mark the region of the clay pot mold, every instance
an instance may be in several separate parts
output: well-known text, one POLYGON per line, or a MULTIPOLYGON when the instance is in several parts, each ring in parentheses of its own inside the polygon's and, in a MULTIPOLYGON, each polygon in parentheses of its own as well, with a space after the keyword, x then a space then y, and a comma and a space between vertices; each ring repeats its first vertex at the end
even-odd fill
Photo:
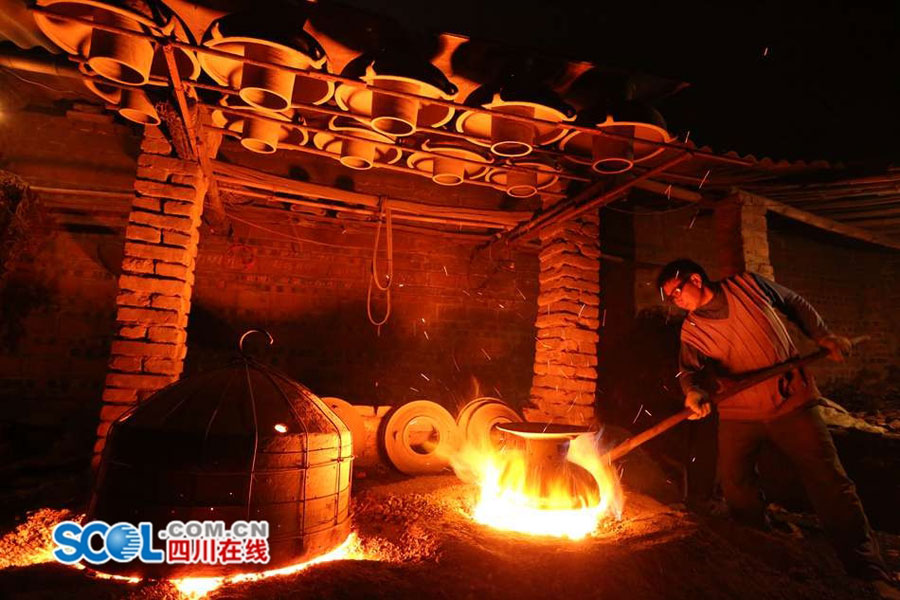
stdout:
POLYGON ((559 181, 558 169, 539 161, 530 160, 524 161, 510 162, 510 166, 525 167, 531 170, 531 172, 505 169, 500 167, 491 170, 486 177, 487 181, 504 188, 507 194, 512 197, 524 199, 535 195, 541 190, 549 188, 559 181))
POLYGON ((287 143, 293 145, 305 145, 308 139, 308 133, 294 122, 292 111, 278 112, 259 110, 245 104, 236 96, 225 96, 221 101, 222 105, 235 110, 240 114, 230 111, 212 110, 211 121, 217 127, 227 129, 231 134, 240 139, 241 145, 251 151, 264 154, 270 154, 276 151, 280 143, 287 143), (277 123, 273 119, 283 121, 284 125, 277 123))
POLYGON ((325 52, 313 36, 302 29, 303 15, 277 14, 255 10, 226 15, 213 22, 205 33, 202 44, 210 48, 238 56, 234 59, 200 53, 200 62, 205 72, 220 85, 239 90, 240 97, 249 105, 265 110, 280 111, 302 103, 318 105, 328 101, 334 92, 334 82, 313 78, 272 67, 244 63, 240 57, 282 65, 297 69, 315 70, 327 68, 327 58, 325 52))
POLYGON ((400 472, 411 475, 439 473, 449 466, 449 457, 459 448, 459 437, 456 422, 448 411, 436 403, 424 400, 419 400, 405 404, 394 409, 385 416, 382 422, 380 434, 381 446, 389 462, 400 472))
POLYGON ((584 111, 579 117, 578 121, 598 129, 629 138, 625 139, 580 131, 574 131, 560 141, 559 148, 570 155, 569 159, 578 164, 590 165, 595 172, 603 174, 615 174, 628 171, 636 164, 647 160, 661 153, 665 148, 656 144, 669 142, 672 138, 666 130, 665 122, 660 114, 650 106, 636 101, 624 101, 607 107, 597 107, 584 111))
POLYGON ((419 127, 439 127, 447 123, 453 116, 454 110, 449 107, 428 103, 427 98, 452 100, 458 90, 439 69, 426 60, 395 53, 381 53, 376 55, 364 54, 351 61, 342 72, 342 76, 361 80, 371 87, 364 87, 347 84, 340 85, 335 92, 335 100, 340 108, 347 111, 382 134, 399 137, 410 135, 419 127), (421 100, 380 93, 379 89, 403 92, 423 97, 421 100))
MULTIPOLYGON (((92 71, 108 79, 124 85, 143 85, 149 83, 151 76, 167 77, 168 70, 161 46, 149 39, 102 30, 65 17, 76 17, 132 31, 139 34, 156 36, 171 35, 180 41, 192 43, 193 39, 181 19, 163 5, 156 3, 152 9, 148 3, 138 0, 120 4, 113 4, 92 0, 39 0, 37 5, 57 15, 34 12, 35 22, 44 34, 64 51, 85 58, 92 71)), ((179 48, 175 50, 176 66, 183 79, 196 79, 200 73, 199 61, 193 52, 179 48)))
POLYGON ((447 141, 435 142, 426 139, 422 144, 421 149, 428 152, 442 155, 437 157, 423 152, 414 152, 408 156, 407 163, 409 167, 427 173, 435 183, 447 186, 459 185, 465 181, 481 178, 487 171, 492 159, 460 143, 447 141), (482 163, 482 165, 464 162, 460 159, 482 163))
POLYGON ((402 152, 399 147, 393 146, 394 142, 392 138, 366 127, 356 120, 348 117, 333 117, 329 122, 329 129, 336 132, 346 133, 360 139, 349 139, 324 132, 316 133, 313 137, 313 144, 321 150, 340 155, 338 160, 346 167, 360 170, 371 169, 376 163, 387 164, 393 164, 400 160, 402 152), (372 142, 393 145, 390 147, 380 145, 372 142))
POLYGON ((527 155, 536 147, 554 143, 568 133, 564 123, 575 117, 575 110, 550 91, 542 88, 519 89, 482 87, 474 91, 466 100, 465 104, 491 110, 494 115, 470 110, 461 114, 455 123, 457 131, 472 137, 472 142, 490 148, 495 155, 506 157, 519 157, 527 155), (554 122, 552 124, 530 123, 504 118, 502 113, 554 122))

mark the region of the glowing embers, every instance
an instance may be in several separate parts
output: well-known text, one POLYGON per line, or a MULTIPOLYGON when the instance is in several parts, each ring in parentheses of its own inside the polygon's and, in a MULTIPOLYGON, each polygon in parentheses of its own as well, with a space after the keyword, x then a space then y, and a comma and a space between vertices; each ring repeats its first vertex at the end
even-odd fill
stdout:
POLYGON ((485 86, 474 91, 466 100, 466 104, 492 110, 495 114, 467 111, 460 115, 456 123, 457 130, 472 137, 473 142, 490 148, 494 154, 506 157, 520 157, 529 154, 534 147, 556 142, 566 134, 565 122, 574 118, 575 112, 573 108, 561 100, 551 91, 539 88, 525 90, 506 88, 495 91, 485 86), (498 112, 522 117, 535 118, 551 123, 534 123, 505 118, 498 112))
POLYGON ((293 111, 284 112, 258 111, 244 104, 236 96, 224 96, 219 104, 232 110, 213 110, 211 118, 213 125, 227 130, 240 140, 241 145, 254 152, 266 154, 274 153, 281 142, 293 145, 304 145, 309 137, 306 131, 292 121, 293 111))
POLYGON ((479 485, 479 498, 472 515, 476 521, 499 529, 529 534, 581 539, 594 531, 603 517, 619 514, 622 498, 618 483, 609 466, 604 464, 596 444, 595 435, 584 427, 538 423, 511 423, 498 425, 497 430, 504 436, 502 449, 466 447, 454 460, 454 467, 461 478, 474 480, 479 485))
MULTIPOLYGON (((300 10, 281 7, 278 17, 274 18, 266 11, 254 10, 226 15, 213 22, 204 36, 203 45, 224 52, 257 61, 277 64, 298 69, 322 69, 326 67, 326 54, 317 41, 301 28, 307 17, 300 10)), ((199 58, 203 69, 218 83, 238 90, 242 99, 253 107, 273 111, 281 111, 300 104, 319 104, 329 101, 335 89, 332 82, 312 78, 285 70, 202 53, 199 58)))
POLYGON ((433 402, 421 400, 411 402, 395 409, 386 415, 382 421, 381 440, 386 455, 393 466, 402 473, 411 474, 421 474, 438 473, 449 466, 451 457, 456 451, 459 445, 459 437, 456 424, 452 416, 441 406, 433 402))
POLYGON ((569 154, 574 162, 581 164, 589 164, 594 171, 603 174, 614 174, 628 171, 636 164, 656 156, 666 148, 658 144, 671 141, 662 117, 657 111, 648 105, 633 101, 624 101, 607 109, 603 108, 588 109, 579 116, 580 121, 610 135, 594 134, 578 131, 572 132, 560 141, 560 149, 569 154))
POLYGON ((539 190, 547 189, 555 184, 559 179, 557 169, 545 163, 537 161, 518 161, 508 165, 514 167, 522 167, 524 170, 508 169, 500 167, 491 170, 487 177, 489 182, 504 188, 508 195, 515 198, 527 198, 537 194, 539 190))
POLYGON ((472 149, 456 142, 434 142, 426 139, 421 148, 426 152, 413 152, 407 159, 408 166, 428 174, 435 183, 448 186, 459 185, 465 180, 478 179, 486 173, 491 159, 472 149))
MULTIPOLYGON (((193 42, 187 29, 177 16, 160 3, 154 3, 153 10, 147 2, 138 1, 114 4, 90 0, 39 0, 38 5, 60 16, 34 12, 34 19, 41 31, 64 51, 85 58, 92 71, 110 80, 127 85, 141 85, 149 83, 151 75, 166 77, 168 72, 161 44, 155 47, 149 39, 101 29, 65 17, 75 17, 89 20, 98 24, 132 31, 138 34, 162 37, 164 32, 171 32, 171 36, 182 42, 193 42), (157 22, 159 11, 162 11, 163 22, 157 22)), ((180 75, 187 79, 196 79, 200 72, 199 60, 192 52, 175 48, 175 61, 180 75)))
POLYGON ((395 146, 392 138, 370 129, 364 126, 356 120, 348 117, 333 117, 329 123, 329 129, 352 137, 345 137, 323 132, 314 135, 313 142, 317 148, 338 155, 339 162, 348 167, 359 170, 371 169, 375 163, 392 164, 400 160, 402 152, 399 147, 395 146))
POLYGON ((458 90, 439 69, 426 60, 395 53, 386 52, 375 55, 364 54, 349 62, 342 72, 342 76, 361 80, 370 87, 342 84, 336 90, 335 99, 340 108, 372 126, 377 131, 388 136, 406 136, 415 132, 418 127, 440 127, 449 121, 454 113, 452 108, 428 103, 427 98, 451 100, 458 90), (386 90, 415 95, 422 98, 403 97, 384 93, 378 90, 386 90))

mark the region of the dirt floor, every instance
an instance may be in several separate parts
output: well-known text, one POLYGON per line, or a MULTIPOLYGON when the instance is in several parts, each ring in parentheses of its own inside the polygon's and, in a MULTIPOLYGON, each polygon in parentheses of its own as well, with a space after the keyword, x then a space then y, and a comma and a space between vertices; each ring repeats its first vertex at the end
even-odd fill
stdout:
MULTIPOLYGON (((605 522, 595 536, 576 543, 495 531, 468 519, 476 490, 449 476, 367 479, 355 482, 355 529, 359 538, 357 550, 378 560, 346 560, 320 564, 296 574, 249 583, 226 585, 210 593, 209 598, 464 598, 730 598, 760 598, 861 599, 877 597, 866 585, 845 577, 812 518, 782 513, 783 531, 763 533, 742 528, 725 517, 698 517, 635 493, 628 493, 622 520, 605 522)), ((167 582, 132 584, 93 578, 83 571, 47 563, 0 570, 0 598, 93 598, 176 599, 184 597, 167 582)), ((883 545, 893 570, 900 569, 898 536, 882 536, 883 545)))

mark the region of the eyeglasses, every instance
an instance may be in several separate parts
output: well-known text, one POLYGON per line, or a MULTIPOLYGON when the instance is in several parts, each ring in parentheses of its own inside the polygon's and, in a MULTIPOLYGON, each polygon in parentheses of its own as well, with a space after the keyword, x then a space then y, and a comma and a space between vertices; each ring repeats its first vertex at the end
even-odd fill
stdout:
POLYGON ((661 286, 660 293, 664 303, 669 304, 674 304, 675 299, 680 296, 685 285, 690 283, 690 279, 681 279, 676 287, 672 291, 669 295, 665 295, 661 286))

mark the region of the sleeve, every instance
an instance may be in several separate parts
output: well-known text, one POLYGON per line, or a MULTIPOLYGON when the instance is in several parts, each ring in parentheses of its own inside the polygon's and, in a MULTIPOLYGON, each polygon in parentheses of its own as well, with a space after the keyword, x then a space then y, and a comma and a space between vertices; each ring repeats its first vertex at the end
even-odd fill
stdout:
POLYGON ((703 368, 706 361, 707 357, 694 347, 682 341, 679 356, 679 372, 677 377, 683 393, 686 394, 691 391, 703 391, 697 381, 700 372, 703 368))
POLYGON ((830 335, 830 331, 822 318, 812 305, 799 294, 756 273, 749 274, 758 285, 774 307, 785 315, 802 330, 804 334, 814 340, 830 335))

